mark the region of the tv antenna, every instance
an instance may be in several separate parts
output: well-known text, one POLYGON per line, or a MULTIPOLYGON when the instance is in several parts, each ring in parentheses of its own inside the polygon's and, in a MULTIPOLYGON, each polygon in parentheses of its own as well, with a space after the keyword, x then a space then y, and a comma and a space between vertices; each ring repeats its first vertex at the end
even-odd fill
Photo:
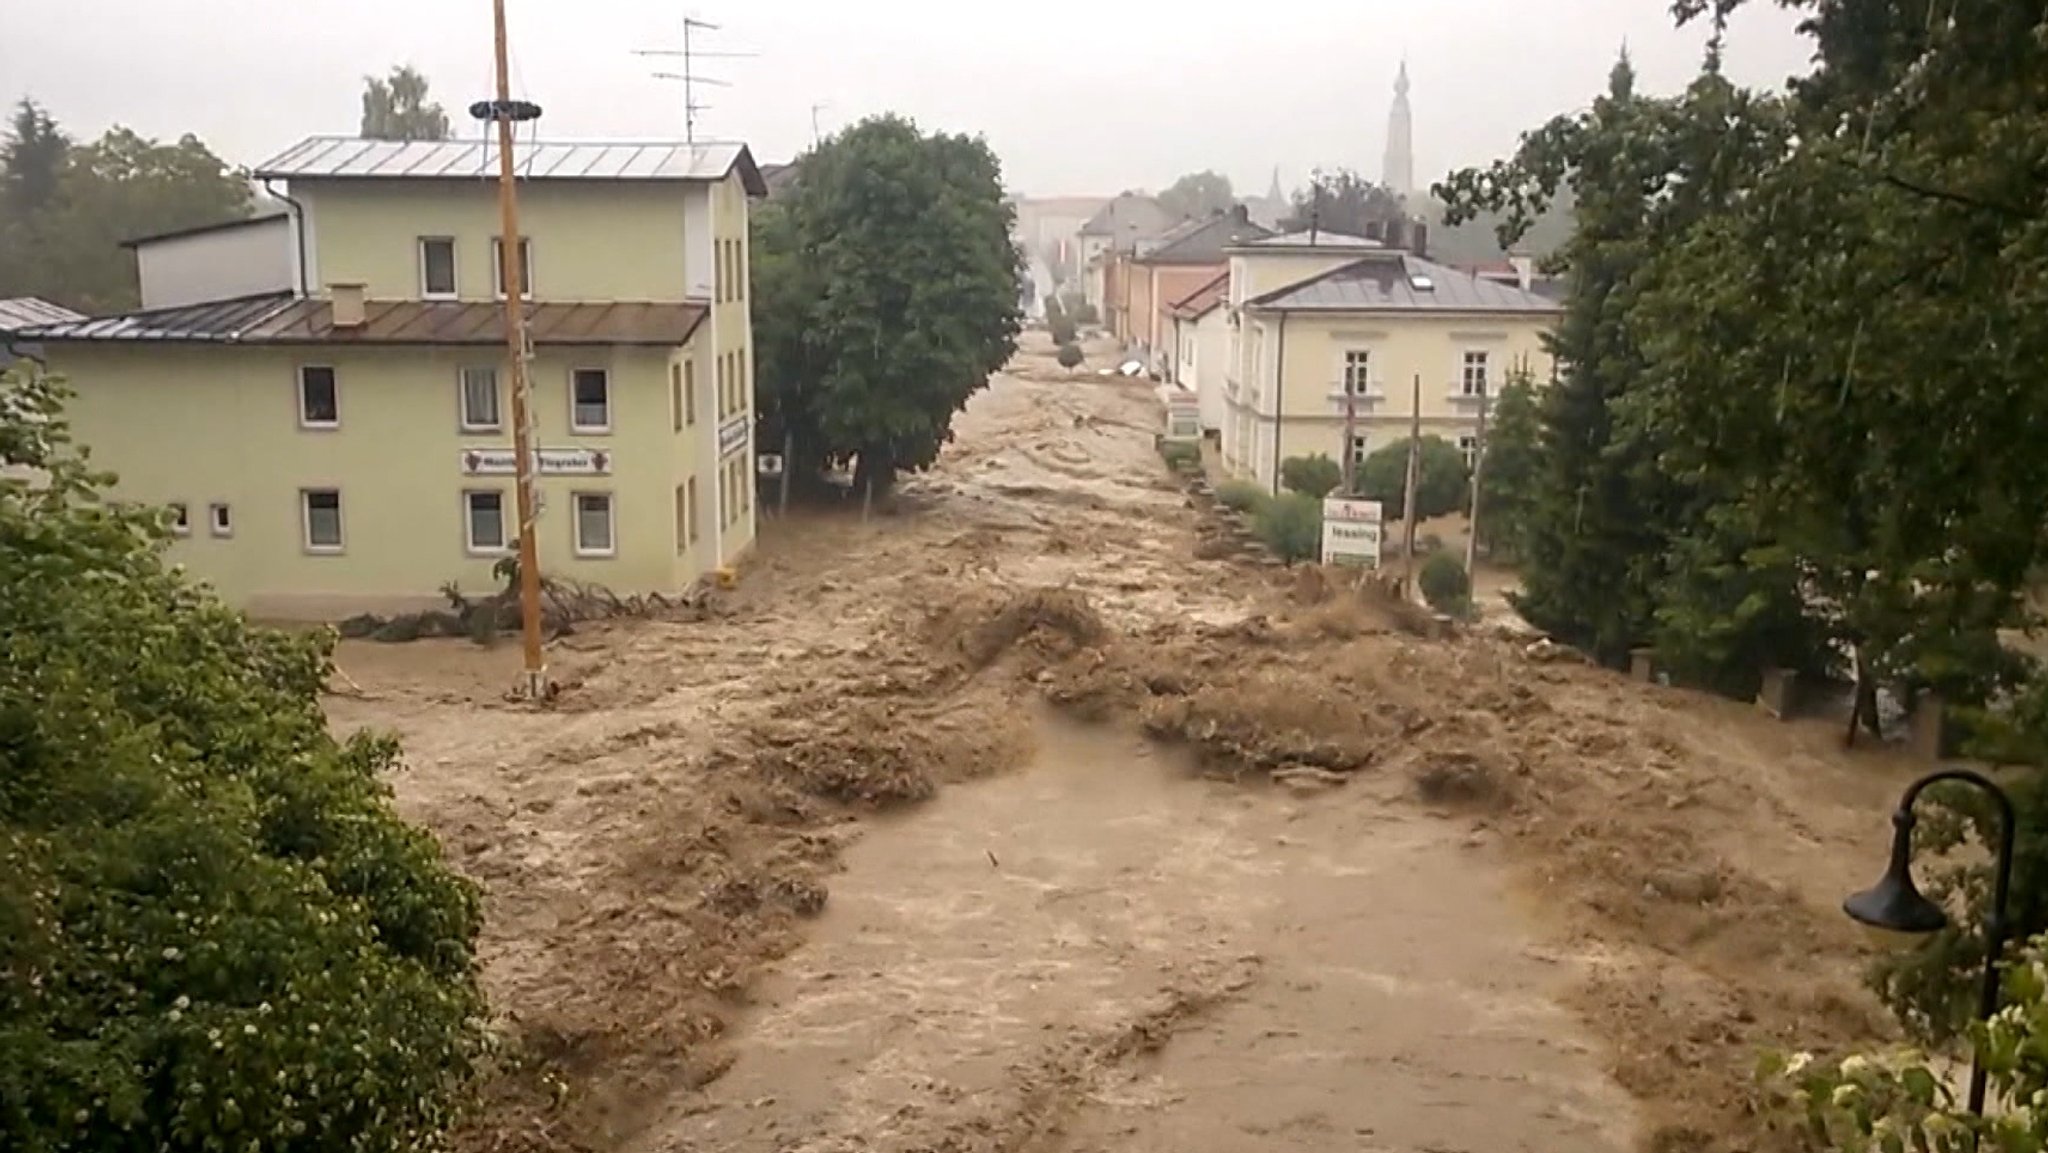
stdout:
POLYGON ((682 48, 678 49, 636 49, 633 53, 637 56, 680 59, 680 71, 657 70, 652 73, 655 78, 682 82, 684 90, 685 142, 694 146, 698 114, 712 107, 697 100, 697 87, 702 86, 726 88, 732 86, 726 81, 701 75, 696 66, 698 61, 708 59, 731 59, 754 57, 757 53, 705 51, 696 47, 694 33, 720 31, 719 25, 687 16, 683 20, 682 48))

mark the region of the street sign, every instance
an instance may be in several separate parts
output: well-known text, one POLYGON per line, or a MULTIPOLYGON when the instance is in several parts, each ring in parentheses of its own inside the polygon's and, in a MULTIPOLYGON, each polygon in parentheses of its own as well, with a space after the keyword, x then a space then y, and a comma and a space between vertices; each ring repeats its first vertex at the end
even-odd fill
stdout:
POLYGON ((1323 501, 1322 563, 1376 569, 1380 566, 1383 523, 1381 502, 1329 496, 1323 501))
MULTIPOLYGON (((606 450, 541 448, 535 451, 533 471, 541 475, 605 475, 610 472, 611 454, 606 450)), ((508 448, 467 448, 460 451, 461 471, 466 475, 512 475, 516 473, 516 452, 508 448)))
POLYGON ((717 435, 718 452, 721 459, 731 455, 744 447, 747 441, 751 418, 745 414, 729 420, 719 427, 717 435))

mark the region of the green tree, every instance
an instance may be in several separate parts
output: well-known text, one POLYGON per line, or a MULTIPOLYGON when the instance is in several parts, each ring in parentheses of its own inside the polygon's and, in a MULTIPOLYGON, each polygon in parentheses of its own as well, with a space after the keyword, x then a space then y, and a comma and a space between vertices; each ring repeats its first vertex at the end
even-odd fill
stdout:
MULTIPOLYGON (((1420 518, 1431 518, 1455 513, 1465 506, 1470 480, 1461 450, 1441 437, 1427 434, 1420 441, 1417 511, 1420 518)), ((1407 475, 1410 447, 1406 439, 1387 445, 1369 455, 1357 471, 1356 486, 1363 498, 1379 501, 1389 519, 1405 516, 1407 475)))
POLYGON ((1292 194, 1292 209, 1280 222, 1281 232, 1306 231, 1313 227, 1338 233, 1362 237, 1379 227, 1405 218, 1401 198, 1389 189, 1348 169, 1326 171, 1318 169, 1312 175, 1309 186, 1292 194))
POLYGON ((753 307, 764 405, 796 437, 796 462, 808 469, 845 461, 855 462, 857 484, 886 492, 899 470, 928 468, 951 435, 951 419, 1012 355, 1020 327, 1020 257, 1009 236, 1014 212, 1002 196, 999 163, 984 141, 964 136, 922 133, 907 119, 882 115, 839 132, 799 160, 805 174, 784 199, 762 213, 754 236, 759 285, 753 307))
POLYGON ((161 563, 162 512, 109 504, 69 446, 53 382, 0 376, 0 466, 27 471, 0 472, 0 1147, 32 1153, 84 1150, 404 1151, 433 1146, 461 1103, 484 1039, 474 951, 480 916, 477 890, 445 866, 435 841, 395 817, 383 778, 398 758, 395 742, 363 734, 339 743, 328 733, 319 698, 328 667, 328 636, 260 631, 161 563))
POLYGON ((1281 466, 1281 478, 1284 489, 1320 500, 1339 487, 1342 481, 1342 468, 1327 455, 1319 453, 1285 459, 1281 466))
POLYGON ((366 139, 402 141, 440 141, 451 137, 450 121, 440 103, 429 101, 429 83, 423 75, 407 64, 393 67, 386 78, 366 77, 361 104, 360 136, 366 139))
POLYGON ((1470 579, 1461 561, 1449 552, 1438 552, 1432 554, 1425 560, 1417 577, 1417 583, 1428 604, 1439 612, 1461 617, 1468 615, 1472 608, 1470 579))
POLYGON ((1315 558, 1320 552, 1322 528, 1321 501, 1302 493, 1288 492, 1264 501, 1253 510, 1253 532, 1277 556, 1290 565, 1315 558))
POLYGON ((16 106, 4 144, 0 144, 0 205, 4 205, 9 221, 24 220, 48 208, 55 199, 73 145, 69 137, 61 131, 47 111, 32 100, 25 98, 16 106))
POLYGON ((1209 170, 1184 175, 1155 198, 1173 216, 1192 219, 1203 219, 1235 207, 1236 199, 1229 177, 1209 170))
POLYGON ((1480 507, 1477 525, 1481 544, 1493 556, 1518 557, 1543 464, 1540 421, 1536 385, 1526 372, 1511 376, 1488 412, 1484 464, 1480 472, 1480 507))

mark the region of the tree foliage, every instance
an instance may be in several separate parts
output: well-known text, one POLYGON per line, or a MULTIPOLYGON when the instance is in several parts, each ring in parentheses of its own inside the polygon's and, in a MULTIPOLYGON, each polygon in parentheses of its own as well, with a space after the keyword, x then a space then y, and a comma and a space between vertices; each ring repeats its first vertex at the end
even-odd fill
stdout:
POLYGON ((1508 380, 1489 410, 1484 449, 1485 457, 1479 480, 1480 498, 1477 525, 1481 544, 1495 557, 1519 557, 1543 461, 1540 442, 1541 428, 1536 383, 1525 373, 1516 373, 1508 380))
POLYGON ((1342 481, 1342 468, 1326 454, 1316 454, 1286 458, 1281 465, 1281 482, 1286 491, 1300 493, 1319 500, 1338 488, 1342 481))
POLYGON ((328 638, 257 630, 161 563, 162 512, 108 504, 68 444, 53 382, 0 375, 0 468, 0 547, 0 1147, 30 1153, 82 1150, 393 1152, 434 1147, 460 1102, 484 1040, 474 958, 479 894, 444 865, 436 842, 396 818, 381 776, 397 761, 395 742, 362 734, 340 744, 328 734, 318 697, 328 668, 328 638))
POLYGON ((248 214, 253 194, 245 178, 232 170, 190 134, 173 144, 162 144, 117 126, 87 145, 73 142, 44 110, 26 99, 17 108, 0 151, 0 297, 35 295, 91 314, 133 308, 137 299, 132 259, 120 242, 141 235, 232 220, 248 214))
POLYGON ((898 471, 929 467, 951 435, 951 419, 1011 356, 1020 327, 1021 258, 1010 240, 1013 210, 1003 198, 998 161, 983 140, 964 136, 922 133, 908 119, 882 115, 844 129, 801 158, 802 176, 785 195, 755 214, 755 343, 764 416, 795 436, 796 463, 811 470, 852 460, 860 482, 887 489, 898 471))
POLYGON ((1280 221, 1280 232, 1308 231, 1311 227, 1359 237, 1367 236, 1368 232, 1405 216, 1401 198, 1391 190, 1348 169, 1327 171, 1319 169, 1312 174, 1309 186, 1292 194, 1292 210, 1280 221))
POLYGON ((361 103, 360 136, 366 139, 401 141, 439 141, 449 139, 452 133, 449 118, 440 104, 429 100, 429 83, 423 75, 407 64, 393 67, 387 78, 367 77, 361 103))
MULTIPOLYGON (((1417 494, 1417 516, 1426 519, 1455 513, 1464 507, 1470 480, 1461 450, 1441 437, 1427 434, 1420 439, 1417 494)), ((1405 516, 1407 475, 1411 444, 1405 439, 1388 444, 1370 454, 1358 469, 1355 483, 1361 497, 1381 502, 1387 517, 1405 516)))
POLYGON ((1286 492, 1261 502, 1252 512, 1254 534, 1278 557, 1290 565, 1315 558, 1320 552, 1322 528, 1322 507, 1319 499, 1297 492, 1286 492))
POLYGON ((1440 612, 1462 617, 1468 614, 1472 608, 1470 579, 1460 559, 1448 552, 1436 552, 1426 558, 1417 576, 1417 584, 1429 605, 1440 612))
POLYGON ((1235 207, 1236 199, 1231 182, 1228 177, 1213 171, 1205 170, 1184 175, 1156 197, 1159 204, 1175 217, 1190 219, 1204 219, 1235 207))

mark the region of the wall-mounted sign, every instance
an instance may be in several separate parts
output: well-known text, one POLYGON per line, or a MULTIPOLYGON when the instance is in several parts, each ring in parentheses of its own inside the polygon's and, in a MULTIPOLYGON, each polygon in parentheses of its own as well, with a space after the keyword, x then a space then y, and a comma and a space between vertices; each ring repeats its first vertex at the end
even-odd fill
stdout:
MULTIPOLYGON (((540 475, 605 475, 610 473, 611 455, 607 450, 542 448, 533 452, 533 471, 540 475)), ((516 473, 516 453, 510 448, 461 449, 461 465, 464 475, 511 475, 516 473)))
POLYGON ((718 451, 721 459, 735 453, 746 445, 750 427, 750 419, 746 414, 732 418, 718 428, 718 451))
POLYGON ((757 460, 757 470, 759 475, 766 477, 778 477, 782 474, 784 467, 783 457, 779 454, 761 454, 757 460))
POLYGON ((1323 501, 1322 563, 1376 569, 1380 566, 1383 523, 1381 502, 1375 501, 1330 497, 1323 501))

